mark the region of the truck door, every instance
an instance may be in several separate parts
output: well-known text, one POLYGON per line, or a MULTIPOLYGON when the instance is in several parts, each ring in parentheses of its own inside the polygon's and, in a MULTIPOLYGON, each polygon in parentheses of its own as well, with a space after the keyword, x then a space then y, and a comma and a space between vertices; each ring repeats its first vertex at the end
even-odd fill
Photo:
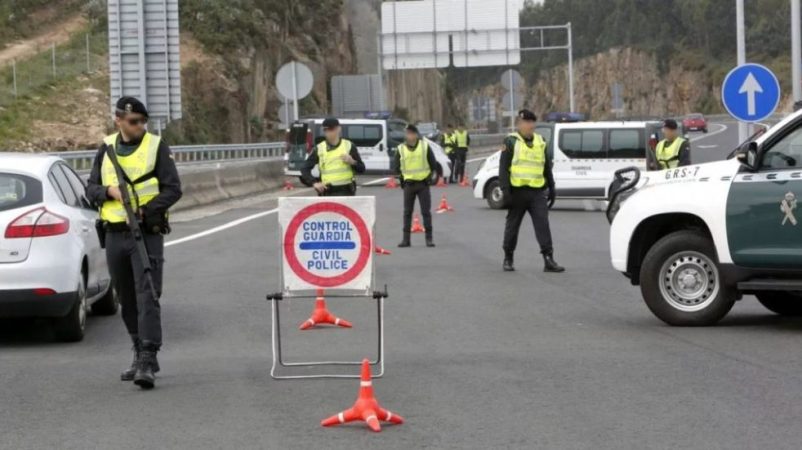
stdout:
POLYGON ((760 153, 760 167, 757 173, 742 171, 733 179, 727 203, 727 227, 730 252, 736 265, 747 267, 781 269, 802 267, 802 121, 798 121, 785 132, 764 143, 760 153))

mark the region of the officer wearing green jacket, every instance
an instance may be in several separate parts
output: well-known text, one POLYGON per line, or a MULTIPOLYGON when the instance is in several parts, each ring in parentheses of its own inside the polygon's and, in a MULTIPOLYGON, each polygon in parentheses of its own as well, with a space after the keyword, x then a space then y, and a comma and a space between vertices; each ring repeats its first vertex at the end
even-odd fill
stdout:
POLYGON ((410 233, 415 199, 418 199, 425 229, 426 247, 434 247, 431 208, 431 198, 430 187, 432 180, 432 173, 436 172, 438 178, 442 176, 442 170, 425 140, 421 139, 417 128, 410 123, 406 128, 405 142, 398 146, 393 166, 396 172, 401 175, 401 182, 404 194, 404 203, 402 240, 398 247, 410 247, 410 233))
POLYGON ((356 174, 365 173, 365 167, 357 148, 352 142, 341 137, 341 127, 337 118, 326 118, 322 124, 325 140, 319 143, 307 158, 304 165, 301 169, 301 175, 308 184, 312 184, 320 196, 356 196, 356 174), (319 167, 320 177, 316 178, 311 175, 315 165, 319 167))
POLYGON ((456 140, 454 133, 453 127, 450 123, 446 128, 446 129, 441 138, 441 146, 444 148, 445 152, 449 159, 451 164, 451 171, 448 183, 454 183, 456 163, 456 140))
POLYGON ((658 170, 672 169, 677 167, 691 165, 690 145, 688 141, 680 136, 678 130, 678 123, 672 119, 668 119, 663 122, 663 134, 665 138, 658 143, 655 150, 656 160, 656 166, 653 162, 651 169, 658 170))
POLYGON ((505 139, 505 145, 500 157, 499 176, 500 185, 509 208, 507 215, 503 243, 504 256, 503 271, 515 271, 513 263, 521 223, 527 211, 531 217, 536 235, 544 261, 544 272, 563 272, 565 269, 557 264, 553 258, 553 247, 548 215, 549 206, 555 201, 555 186, 552 171, 552 164, 547 155, 545 142, 541 136, 535 133, 536 115, 528 110, 520 110, 517 117, 517 132, 510 135, 505 139))
POLYGON ((122 381, 132 381, 144 389, 153 389, 159 366, 156 356, 162 345, 162 330, 159 298, 161 294, 164 259, 164 234, 168 234, 167 210, 182 197, 181 183, 170 149, 160 137, 147 132, 148 111, 140 101, 132 97, 123 97, 116 103, 115 122, 119 132, 106 137, 97 154, 88 181, 86 190, 87 198, 100 207, 101 233, 105 238, 106 257, 113 285, 120 300, 122 318, 134 345, 134 359, 130 368, 121 373, 122 381), (116 170, 109 156, 109 152, 115 153, 127 185, 133 209, 139 217, 143 241, 149 257, 154 289, 151 289, 128 222, 116 170))

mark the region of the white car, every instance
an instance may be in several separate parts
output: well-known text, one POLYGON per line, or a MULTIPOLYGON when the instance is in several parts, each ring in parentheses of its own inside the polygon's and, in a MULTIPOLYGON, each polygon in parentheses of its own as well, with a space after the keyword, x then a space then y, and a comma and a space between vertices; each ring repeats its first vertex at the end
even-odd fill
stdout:
POLYGON ((802 316, 802 197, 802 110, 788 117, 768 131, 753 137, 739 148, 730 160, 643 173, 635 169, 618 174, 627 181, 613 193, 607 214, 611 222, 610 243, 612 266, 640 287, 645 304, 658 318, 671 325, 711 325, 725 316, 736 301, 746 294, 753 294, 768 309, 780 315, 802 316))
MULTIPOLYGON (((633 166, 646 169, 647 159, 654 155, 654 148, 661 137, 661 123, 656 121, 617 121, 612 122, 541 123, 536 126, 536 131, 547 143, 547 152, 554 162, 553 169, 557 198, 592 199, 607 200, 614 181, 615 170, 633 166)), ((485 199, 492 209, 502 209, 506 203, 498 182, 500 152, 496 152, 484 161, 473 180, 475 199, 485 199)))
POLYGON ((85 331, 87 311, 102 315, 115 314, 119 305, 113 291, 104 253, 100 246, 95 224, 99 214, 85 198, 85 185, 77 174, 61 159, 53 156, 10 153, 0 153, 0 264, 0 318, 35 317, 52 318, 56 338, 66 341, 82 340, 85 331))
MULTIPOLYGON (((356 145, 366 167, 366 173, 371 174, 386 175, 391 173, 391 163, 398 145, 404 141, 406 123, 398 120, 346 119, 340 119, 342 137, 350 140, 356 145)), ((284 173, 288 176, 300 176, 300 170, 308 154, 313 150, 315 145, 324 139, 322 127, 323 119, 309 119, 294 123, 287 133, 287 150, 284 157, 286 163, 284 173)), ((451 172, 450 161, 441 146, 427 138, 428 143, 443 171, 444 177, 449 177, 451 172)), ((314 168, 312 176, 318 176, 318 169, 314 168)))

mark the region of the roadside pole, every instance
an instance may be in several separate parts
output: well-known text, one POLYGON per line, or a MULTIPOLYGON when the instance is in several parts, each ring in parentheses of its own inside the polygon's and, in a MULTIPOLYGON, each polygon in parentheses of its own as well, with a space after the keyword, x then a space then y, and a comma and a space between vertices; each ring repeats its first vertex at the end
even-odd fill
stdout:
POLYGON ((802 33, 800 21, 802 15, 800 13, 800 0, 791 0, 791 30, 792 56, 791 60, 792 70, 792 85, 793 99, 794 103, 802 101, 802 33))
MULTIPOLYGON (((740 66, 746 63, 745 38, 744 11, 744 0, 736 0, 736 18, 737 40, 737 65, 740 66)), ((744 122, 739 122, 738 128, 739 134, 739 143, 744 142, 748 136, 748 125, 744 122)))
POLYGON ((570 108, 570 112, 575 112, 574 84, 573 61, 573 53, 572 30, 571 23, 570 21, 567 25, 568 43, 568 68, 570 108))

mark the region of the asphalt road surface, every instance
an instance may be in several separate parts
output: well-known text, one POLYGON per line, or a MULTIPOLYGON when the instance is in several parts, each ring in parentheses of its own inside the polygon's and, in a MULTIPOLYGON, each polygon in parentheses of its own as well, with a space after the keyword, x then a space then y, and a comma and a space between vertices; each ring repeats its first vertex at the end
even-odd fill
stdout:
MULTIPOLYGON (((410 249, 396 249, 401 227, 401 191, 370 187, 359 192, 378 197, 377 243, 393 251, 391 256, 377 256, 377 280, 391 291, 386 307, 386 375, 374 383, 381 404, 406 418, 404 425, 386 427, 377 435, 359 424, 323 429, 319 421, 353 404, 358 388, 357 380, 274 381, 270 377, 270 308, 263 296, 278 289, 278 227, 272 198, 237 204, 237 208, 177 224, 168 249, 163 311, 165 340, 157 389, 146 393, 118 379, 118 372, 129 364, 129 345, 120 317, 91 318, 86 339, 78 344, 53 343, 43 323, 4 323, 0 329, 0 448, 137 449, 141 448, 386 449, 496 449, 517 448, 608 449, 797 449, 802 438, 802 345, 802 320, 776 317, 747 296, 719 326, 707 328, 670 328, 651 316, 637 290, 609 266, 608 225, 603 216, 561 201, 551 215, 558 261, 569 269, 565 274, 543 274, 530 222, 522 227, 515 274, 501 272, 503 212, 491 211, 466 188, 434 189, 436 198, 446 193, 456 212, 435 217, 436 249, 427 249, 417 234, 410 249), (246 217, 250 220, 193 239, 198 234, 246 217)), ((294 331, 311 309, 311 302, 288 305, 284 317, 288 358, 374 356, 375 316, 369 302, 330 300, 331 309, 355 323, 354 330, 294 331)), ((695 141, 696 154, 727 155, 733 142, 727 131, 715 136, 695 141)))

